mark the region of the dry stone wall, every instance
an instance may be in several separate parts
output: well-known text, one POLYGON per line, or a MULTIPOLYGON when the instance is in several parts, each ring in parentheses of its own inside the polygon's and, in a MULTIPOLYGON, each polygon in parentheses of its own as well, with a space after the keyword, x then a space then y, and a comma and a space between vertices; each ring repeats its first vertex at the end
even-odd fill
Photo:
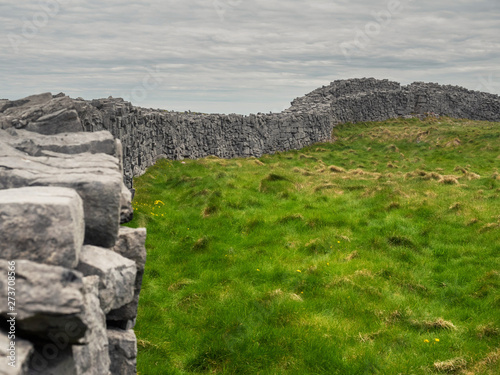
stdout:
POLYGON ((132 218, 131 193, 123 184, 122 144, 107 131, 84 133, 78 115, 71 106, 73 101, 66 97, 55 98, 44 95, 22 101, 18 107, 27 117, 18 117, 18 124, 26 122, 23 130, 10 127, 0 133, 0 375, 14 374, 77 375, 136 374, 137 344, 134 328, 146 258, 145 241, 147 231, 119 226, 132 218), (60 102, 70 108, 57 108, 60 102))
MULTIPOLYGON (((28 129, 44 134, 51 134, 54 127, 64 131, 76 131, 97 132, 106 130, 123 143, 123 165, 125 185, 132 188, 132 178, 141 174, 159 158, 179 159, 188 158, 197 158, 213 155, 223 158, 254 156, 300 148, 313 143, 329 140, 334 126, 340 123, 385 120, 391 118, 410 116, 420 116, 429 113, 476 120, 500 121, 500 97, 455 86, 444 86, 433 83, 416 83, 406 86, 387 80, 364 78, 335 81, 293 101, 291 107, 280 113, 268 114, 259 113, 246 116, 232 114, 226 115, 185 112, 175 112, 136 107, 124 100, 111 98, 88 101, 81 99, 71 99, 63 94, 54 95, 42 94, 15 101, 0 100, 0 128, 28 129)), ((56 151, 53 146, 45 145, 45 149, 56 151)))
POLYGON ((78 374, 95 375, 136 373, 137 346, 134 328, 146 258, 144 229, 132 229, 119 226, 132 218, 131 196, 132 178, 141 174, 159 158, 182 159, 213 155, 223 158, 254 156, 303 147, 316 142, 329 140, 334 126, 340 123, 381 120, 398 117, 419 116, 429 113, 477 120, 500 121, 500 97, 494 95, 430 83, 416 83, 406 86, 386 80, 354 79, 334 82, 293 101, 291 107, 281 113, 244 116, 173 112, 135 107, 121 99, 110 98, 88 101, 47 93, 16 100, 0 100, 0 276, 0 374, 78 374), (15 286, 16 307, 8 305, 9 283, 15 286), (9 355, 15 350, 16 368, 9 366, 9 355), (5 276, 10 272, 15 275, 15 284, 5 276), (13 328, 17 337, 12 339, 13 328))

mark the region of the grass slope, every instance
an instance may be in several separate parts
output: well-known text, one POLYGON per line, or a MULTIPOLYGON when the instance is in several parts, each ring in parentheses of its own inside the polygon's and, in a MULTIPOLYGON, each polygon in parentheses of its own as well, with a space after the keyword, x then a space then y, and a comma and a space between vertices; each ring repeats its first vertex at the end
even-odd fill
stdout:
POLYGON ((334 129, 333 142, 318 144, 299 150, 256 158, 224 160, 213 157, 200 160, 172 161, 162 160, 136 181, 135 218, 131 225, 148 227, 148 256, 136 330, 139 341, 138 369, 140 374, 416 374, 429 373, 500 374, 500 264, 500 124, 433 118, 342 125, 334 129))

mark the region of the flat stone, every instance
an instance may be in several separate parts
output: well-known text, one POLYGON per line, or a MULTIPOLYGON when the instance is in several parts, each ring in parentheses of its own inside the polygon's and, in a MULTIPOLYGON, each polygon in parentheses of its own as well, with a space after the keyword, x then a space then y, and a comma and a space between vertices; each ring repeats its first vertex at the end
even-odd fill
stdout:
POLYGON ((116 147, 114 138, 108 131, 102 131, 91 133, 80 132, 78 133, 64 133, 53 135, 45 135, 25 130, 11 128, 6 131, 0 131, 0 137, 9 145, 32 156, 41 156, 43 151, 51 151, 64 154, 97 153, 102 153, 114 156, 116 155, 116 147))
POLYGON ((134 286, 136 278, 136 263, 116 253, 111 250, 93 246, 83 246, 80 256, 80 262, 76 269, 81 272, 86 276, 95 275, 99 276, 100 280, 99 287, 99 293, 100 305, 104 313, 108 313, 111 309, 116 309, 132 301, 134 294, 134 286))
POLYGON ((70 268, 76 267, 84 238, 85 229, 83 205, 81 198, 73 189, 54 187, 27 187, 23 188, 2 190, 0 194, 0 258, 9 260, 22 259, 70 268))
POLYGON ((110 360, 111 360, 110 370, 112 374, 129 375, 136 375, 137 373, 136 367, 137 349, 137 340, 133 330, 108 329, 109 349, 110 360))
POLYGON ((0 141, 0 189, 17 188, 27 186, 50 186, 67 187, 76 190, 82 199, 85 217, 85 243, 106 247, 112 247, 116 240, 120 220, 121 198, 123 181, 119 169, 118 159, 109 155, 101 154, 85 154, 69 155, 43 151, 50 156, 33 157, 25 154, 0 141))
MULTIPOLYGON (((70 269, 57 266, 39 264, 26 260, 16 260, 15 265, 16 281, 15 279, 16 304, 15 308, 16 316, 16 324, 19 334, 24 333, 44 338, 64 332, 69 343, 76 343, 85 334, 87 327, 82 315, 84 311, 83 282, 81 273, 70 269)), ((0 300, 7 301, 8 290, 7 279, 0 279, 0 300)), ((7 275, 9 264, 7 260, 0 260, 0 274, 7 275)), ((10 311, 6 303, 1 303, 0 308, 0 316, 5 319, 10 311)))
POLYGON ((60 133, 75 132, 81 132, 84 130, 77 112, 73 108, 72 110, 62 109, 62 110, 40 117, 37 121, 29 123, 26 129, 35 132, 48 135, 60 133))
POLYGON ((0 329, 0 375, 27 375, 28 373, 29 360, 34 349, 32 343, 19 337, 19 334, 9 338, 9 333, 0 329), (15 349, 15 363, 12 362, 13 358, 9 358, 11 349, 15 349), (9 365, 9 363, 14 364, 14 366, 9 365))

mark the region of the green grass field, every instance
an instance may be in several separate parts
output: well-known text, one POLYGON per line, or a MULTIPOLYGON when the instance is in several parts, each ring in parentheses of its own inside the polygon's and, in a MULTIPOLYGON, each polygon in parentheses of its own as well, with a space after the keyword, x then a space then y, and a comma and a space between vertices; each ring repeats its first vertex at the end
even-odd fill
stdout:
POLYGON ((147 261, 136 329, 139 350, 138 370, 141 375, 164 374, 418 374, 450 373, 463 374, 500 374, 500 123, 431 118, 342 125, 333 130, 333 142, 317 144, 303 149, 255 158, 226 160, 210 157, 201 160, 161 161, 136 181, 135 217, 130 227, 147 226, 147 261))

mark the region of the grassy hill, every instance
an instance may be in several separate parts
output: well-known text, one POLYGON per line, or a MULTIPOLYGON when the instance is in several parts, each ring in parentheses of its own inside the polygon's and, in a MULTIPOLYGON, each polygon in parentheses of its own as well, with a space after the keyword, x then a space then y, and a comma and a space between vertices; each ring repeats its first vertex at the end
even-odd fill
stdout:
POLYGON ((213 157, 200 160, 160 161, 136 181, 135 218, 131 225, 148 227, 148 256, 136 330, 139 341, 138 371, 141 375, 213 373, 222 374, 417 374, 427 373, 500 374, 500 123, 430 118, 341 125, 333 130, 333 142, 313 145, 304 149, 255 158, 224 160, 213 157))

